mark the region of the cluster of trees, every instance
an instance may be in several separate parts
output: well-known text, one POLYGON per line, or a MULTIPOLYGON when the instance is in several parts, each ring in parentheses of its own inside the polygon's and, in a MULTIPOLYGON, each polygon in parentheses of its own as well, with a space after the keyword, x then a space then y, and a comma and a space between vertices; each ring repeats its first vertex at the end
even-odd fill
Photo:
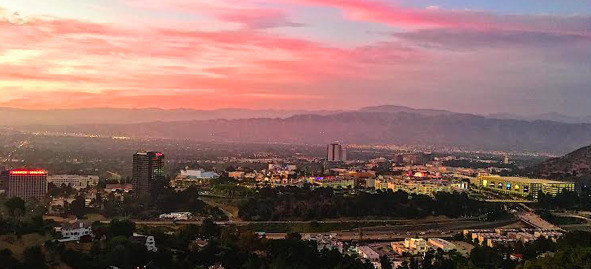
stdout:
MULTIPOLYGON (((34 204, 28 204, 20 198, 16 197, 1 202, 2 207, 0 211, 0 236, 9 235, 16 235, 19 239, 21 235, 36 233, 43 235, 53 232, 53 221, 44 221, 41 215, 35 210, 30 208, 37 206, 34 204)), ((44 269, 48 267, 45 261, 45 257, 41 246, 26 247, 22 254, 22 260, 16 259, 10 249, 0 249, 0 268, 13 269, 44 269)))
POLYGON ((136 229, 132 222, 125 221, 114 221, 107 225, 96 224, 93 228, 97 233, 103 233, 107 239, 93 242, 90 252, 86 253, 67 249, 59 243, 46 243, 47 252, 56 252, 59 260, 74 269, 96 269, 116 266, 123 269, 132 268, 168 268, 172 269, 191 268, 207 268, 213 265, 221 265, 225 268, 232 269, 255 269, 287 268, 316 269, 331 268, 370 269, 374 267, 352 256, 343 255, 337 251, 318 251, 317 246, 314 242, 302 241, 300 235, 294 234, 283 240, 268 240, 258 237, 253 231, 241 231, 233 227, 223 229, 210 220, 206 220, 201 226, 188 225, 171 234, 153 228, 136 231, 145 234, 154 235, 158 248, 157 252, 148 252, 140 241, 135 240, 131 235, 136 229), (208 241, 205 246, 193 243, 196 238, 208 241))
POLYGON ((540 191, 538 195, 538 201, 537 205, 543 209, 570 209, 587 210, 591 210, 591 191, 586 188, 579 193, 565 190, 553 197, 551 194, 545 194, 540 191))
POLYGON ((9 215, 10 216, 14 217, 18 217, 25 214, 26 206, 25 201, 22 199, 18 197, 14 197, 9 199, 4 202, 4 205, 9 215))
POLYGON ((182 191, 177 192, 171 188, 163 188, 155 197, 153 204, 155 207, 156 212, 160 213, 184 211, 192 212, 194 215, 210 217, 216 220, 227 220, 227 217, 221 209, 207 204, 203 201, 199 199, 199 188, 195 186, 192 186, 182 191))
POLYGON ((0 214, 0 235, 5 235, 9 234, 20 235, 35 233, 44 234, 52 230, 53 223, 50 221, 44 221, 41 215, 35 210, 31 209, 31 207, 37 207, 34 204, 30 205, 28 210, 25 201, 18 197, 14 197, 2 202, 2 207, 4 214, 0 214))
POLYGON ((199 189, 196 187, 191 187, 183 191, 177 192, 173 189, 168 187, 163 186, 154 192, 151 200, 147 200, 135 197, 131 194, 124 194, 123 197, 112 194, 105 196, 98 194, 93 201, 94 207, 85 207, 85 200, 83 196, 76 196, 72 202, 65 205, 64 212, 65 215, 75 215, 80 218, 87 214, 96 213, 103 215, 109 218, 122 217, 147 218, 151 218, 163 213, 175 212, 182 211, 191 212, 195 215, 209 217, 219 220, 226 220, 227 218, 223 211, 216 207, 207 204, 199 199, 199 189))
POLYGON ((19 235, 34 233, 44 234, 52 230, 52 223, 44 221, 40 215, 29 218, 0 218, 0 235, 12 234, 19 235))
POLYGON ((358 192, 352 195, 339 193, 329 188, 315 188, 282 187, 278 188, 260 188, 257 193, 240 206, 239 214, 242 219, 249 220, 282 220, 303 219, 307 220, 349 217, 353 218, 374 217, 391 217, 418 218, 433 215, 443 215, 454 218, 460 217, 481 216, 491 219, 501 218, 506 214, 501 205, 472 200, 464 193, 449 193, 441 192, 436 194, 434 198, 425 195, 409 194, 400 190, 394 192, 390 190, 374 193, 358 192))
POLYGON ((217 195, 220 195, 229 198, 243 198, 251 196, 255 194, 253 189, 238 185, 238 181, 227 177, 228 176, 222 176, 213 183, 211 187, 212 191, 217 195))
POLYGON ((519 265, 516 269, 543 269, 566 268, 590 268, 591 264, 591 233, 579 231, 566 234, 566 236, 556 244, 552 246, 553 255, 540 255, 534 258, 527 260, 519 265))
POLYGON ((76 193, 76 191, 72 186, 64 184, 58 186, 51 182, 47 184, 47 194, 48 196, 57 197, 67 197, 76 193))
POLYGON ((505 168, 511 170, 518 170, 518 167, 514 164, 506 164, 500 161, 495 163, 484 162, 480 161, 466 160, 449 160, 443 162, 443 166, 455 167, 472 168, 476 169, 481 168, 479 169, 484 169, 492 167, 501 168, 505 168))

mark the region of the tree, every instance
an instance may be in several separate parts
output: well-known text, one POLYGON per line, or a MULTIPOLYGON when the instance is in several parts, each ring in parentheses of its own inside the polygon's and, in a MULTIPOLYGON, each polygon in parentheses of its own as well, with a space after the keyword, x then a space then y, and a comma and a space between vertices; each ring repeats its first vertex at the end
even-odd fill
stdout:
POLYGON ((82 218, 86 212, 85 203, 85 198, 82 196, 76 196, 75 200, 69 205, 69 212, 79 218, 82 218))
POLYGON ((12 252, 8 249, 3 249, 1 250, 0 251, 0 268, 5 268, 10 269, 19 267, 19 261, 15 258, 12 256, 12 252))
POLYGON ((408 269, 410 268, 409 264, 407 260, 404 260, 402 263, 397 269, 408 269))
POLYGON ((8 199, 4 204, 8 211, 11 216, 17 217, 23 215, 25 212, 25 201, 19 197, 15 197, 8 199))
POLYGON ((296 232, 291 232, 293 233, 288 233, 286 237, 286 239, 291 240, 301 240, 302 238, 301 234, 296 232))
POLYGON ((410 265, 410 269, 420 269, 419 262, 417 259, 413 258, 411 258, 410 265))
POLYGON ((220 227, 212 220, 208 218, 203 221, 201 228, 201 235, 207 237, 215 237, 219 236, 220 232, 220 227))
POLYGON ((25 249, 23 253, 23 267, 29 269, 43 269, 47 268, 47 266, 45 260, 45 256, 41 250, 41 246, 33 246, 35 247, 30 247, 25 249))
POLYGON ((132 236, 134 231, 135 231, 135 223, 129 220, 122 220, 114 219, 110 222, 109 227, 109 233, 111 237, 121 236, 128 237, 132 236))
POLYGON ((383 255, 380 257, 380 261, 381 267, 383 269, 393 269, 390 261, 387 256, 383 255))

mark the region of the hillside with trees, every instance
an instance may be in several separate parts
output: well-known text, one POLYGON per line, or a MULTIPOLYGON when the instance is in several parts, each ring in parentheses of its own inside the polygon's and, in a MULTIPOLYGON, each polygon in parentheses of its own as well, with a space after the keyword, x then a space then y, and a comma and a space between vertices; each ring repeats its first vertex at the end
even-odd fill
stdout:
POLYGON ((591 146, 587 146, 576 150, 564 156, 547 160, 529 169, 528 172, 531 175, 546 178, 569 180, 574 180, 587 183, 591 182, 591 146))

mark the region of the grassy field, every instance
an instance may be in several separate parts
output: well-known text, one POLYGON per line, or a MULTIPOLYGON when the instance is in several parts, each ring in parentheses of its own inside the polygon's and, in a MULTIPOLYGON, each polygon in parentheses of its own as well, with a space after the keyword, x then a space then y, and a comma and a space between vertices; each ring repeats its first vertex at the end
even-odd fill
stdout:
POLYGON ((231 220, 238 220, 239 218, 238 216, 239 210, 238 206, 234 205, 236 202, 234 204, 230 203, 227 202, 228 199, 223 199, 212 197, 200 197, 200 199, 209 205, 217 207, 223 210, 228 216, 231 220))

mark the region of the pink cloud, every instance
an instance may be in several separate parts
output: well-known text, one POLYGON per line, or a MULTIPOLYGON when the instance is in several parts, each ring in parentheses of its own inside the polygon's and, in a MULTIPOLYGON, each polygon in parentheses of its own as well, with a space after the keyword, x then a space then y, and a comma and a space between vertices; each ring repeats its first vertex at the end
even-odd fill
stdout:
POLYGON ((74 108, 103 107, 126 108, 147 108, 156 107, 166 109, 187 108, 206 109, 214 109, 232 107, 249 107, 267 104, 279 105, 287 100, 297 103, 304 104, 312 99, 321 99, 321 97, 312 95, 295 94, 259 93, 255 92, 236 95, 237 94, 207 94, 205 95, 192 92, 186 92, 182 94, 156 94, 134 95, 121 91, 107 91, 100 93, 74 92, 63 91, 56 91, 44 93, 28 93, 8 101, 0 102, 0 106, 5 107, 15 107, 29 109, 47 109, 56 108, 63 109, 74 108), (83 107, 79 104, 85 104, 83 107))
POLYGON ((186 13, 199 14, 213 17, 219 20, 238 24, 244 27, 252 29, 261 29, 279 27, 298 27, 303 24, 290 21, 287 12, 278 8, 260 7, 247 1, 228 1, 224 0, 208 1, 203 1, 199 0, 195 1, 177 0, 166 1, 142 0, 125 0, 126 4, 133 7, 161 11, 172 11, 182 13, 186 13))
POLYGON ((486 30, 486 29, 528 31, 548 32, 583 35, 591 35, 590 28, 591 16, 529 15, 499 15, 489 12, 469 10, 448 10, 429 7, 422 9, 404 7, 383 1, 369 0, 280 0, 287 3, 309 5, 328 6, 342 10, 346 18, 351 20, 381 23, 399 27, 418 28, 430 27, 463 28, 486 30))
POLYGON ((189 31, 166 28, 147 27, 143 29, 126 28, 113 25, 46 17, 34 17, 21 24, 10 23, 0 19, 0 40, 14 40, 0 45, 0 55, 16 49, 25 49, 40 52, 26 61, 0 63, 0 92, 4 82, 10 90, 17 84, 28 85, 29 89, 20 96, 5 96, 0 105, 16 106, 33 97, 35 101, 27 104, 31 107, 121 106, 126 107, 148 106, 171 107, 215 107, 263 104, 261 100, 293 100, 318 99, 320 93, 310 89, 305 93, 294 93, 318 82, 353 77, 366 80, 374 75, 367 71, 373 64, 390 59, 392 54, 411 55, 412 51, 396 46, 385 46, 378 49, 341 49, 303 39, 285 37, 250 28, 227 31, 189 31))
MULTIPOLYGON (((563 43, 574 40, 580 48, 580 55, 588 55, 588 18, 580 16, 540 16, 526 15, 502 16, 487 12, 408 8, 379 1, 343 0, 278 0, 279 5, 264 5, 262 0, 243 1, 133 0, 133 6, 159 11, 206 15, 210 24, 229 23, 234 27, 207 28, 196 23, 188 27, 174 27, 152 24, 136 27, 122 23, 112 24, 54 17, 0 17, 0 105, 34 108, 93 107, 113 106, 117 107, 210 108, 233 107, 302 107, 311 108, 328 105, 337 108, 342 105, 359 106, 358 102, 385 101, 414 96, 437 89, 441 92, 464 83, 467 92, 481 87, 491 75, 481 70, 489 68, 491 74, 500 70, 501 77, 509 72, 495 64, 504 56, 520 71, 546 66, 538 55, 549 55, 531 49, 550 45, 563 48, 563 43), (391 40, 354 48, 311 41, 304 34, 297 38, 280 29, 268 29, 280 26, 300 26, 291 22, 288 9, 292 5, 329 6, 343 11, 347 19, 382 23, 406 30, 390 36, 391 40), (460 54, 455 51, 466 48, 487 50, 477 55, 460 54), (524 65, 517 58, 527 49, 531 57, 522 61, 526 63, 537 61, 534 66, 524 65), (19 56, 19 50, 28 50, 36 53, 19 56), (563 38, 567 34, 577 38, 563 38)), ((553 62, 558 62, 568 53, 556 51, 553 62)), ((526 83, 512 77, 508 81, 521 85, 526 83)), ((569 56, 578 60, 586 57, 569 56)))

